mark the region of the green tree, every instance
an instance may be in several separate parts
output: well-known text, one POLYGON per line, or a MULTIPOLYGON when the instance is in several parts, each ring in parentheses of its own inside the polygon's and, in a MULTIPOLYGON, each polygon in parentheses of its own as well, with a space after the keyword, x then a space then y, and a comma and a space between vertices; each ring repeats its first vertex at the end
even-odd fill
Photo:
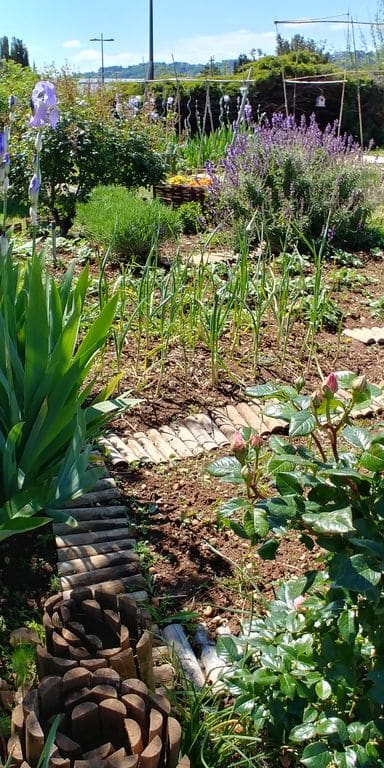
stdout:
POLYGON ((7 36, 4 36, 0 38, 0 59, 2 59, 9 60, 10 56, 9 45, 9 41, 7 36))
POLYGON ((24 67, 29 67, 29 60, 28 51, 26 46, 21 39, 13 37, 11 43, 11 51, 10 56, 15 62, 20 64, 24 67))
POLYGON ((284 38, 279 34, 277 37, 276 54, 281 55, 296 51, 309 51, 314 53, 321 57, 323 63, 326 63, 329 59, 330 55, 325 50, 325 42, 320 42, 318 43, 314 40, 310 38, 304 38, 300 33, 293 36, 290 41, 284 38))

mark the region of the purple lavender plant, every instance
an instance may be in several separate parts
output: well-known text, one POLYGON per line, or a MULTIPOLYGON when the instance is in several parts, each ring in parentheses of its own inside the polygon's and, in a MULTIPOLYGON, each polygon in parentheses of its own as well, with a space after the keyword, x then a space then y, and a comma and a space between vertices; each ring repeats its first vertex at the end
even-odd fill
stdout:
POLYGON ((253 126, 253 130, 237 135, 235 142, 229 147, 225 158, 216 169, 209 169, 212 181, 211 190, 211 207, 217 220, 223 219, 223 212, 227 219, 237 226, 243 221, 244 225, 262 219, 264 232, 269 232, 271 242, 278 247, 279 242, 285 242, 290 226, 297 233, 299 229, 306 238, 321 239, 327 226, 331 228, 333 242, 342 241, 345 246, 347 238, 356 235, 358 222, 365 222, 370 208, 362 193, 364 186, 364 173, 360 161, 361 149, 352 137, 346 134, 338 136, 337 122, 321 130, 313 114, 307 122, 304 115, 297 121, 291 116, 276 113, 253 126), (256 210, 261 216, 254 216, 256 210))

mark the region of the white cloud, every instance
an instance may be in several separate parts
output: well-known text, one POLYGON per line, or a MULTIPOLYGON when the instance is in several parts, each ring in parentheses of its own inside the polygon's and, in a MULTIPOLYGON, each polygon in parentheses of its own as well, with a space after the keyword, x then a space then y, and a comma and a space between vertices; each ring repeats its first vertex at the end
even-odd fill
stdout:
POLYGON ((276 38, 274 32, 257 33, 247 29, 241 29, 231 32, 213 35, 203 35, 187 38, 181 38, 172 42, 169 48, 163 46, 154 52, 157 61, 169 61, 173 53, 175 60, 193 63, 206 63, 212 55, 218 61, 225 59, 236 59, 241 52, 247 54, 254 48, 260 48, 266 52, 274 51, 276 38))
POLYGON ((71 40, 67 40, 62 43, 62 47, 68 49, 72 49, 81 47, 81 42, 77 39, 69 39, 71 40))

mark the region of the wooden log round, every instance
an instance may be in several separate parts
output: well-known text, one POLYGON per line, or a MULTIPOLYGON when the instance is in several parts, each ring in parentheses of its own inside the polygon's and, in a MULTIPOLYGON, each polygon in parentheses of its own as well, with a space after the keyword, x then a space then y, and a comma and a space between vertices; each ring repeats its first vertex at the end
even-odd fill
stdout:
POLYGON ((63 713, 51 748, 50 764, 50 768, 137 768, 176 768, 181 738, 180 725, 170 716, 171 710, 169 701, 163 695, 150 692, 145 684, 136 678, 130 678, 122 681, 115 670, 107 668, 92 672, 79 666, 66 672, 62 678, 57 675, 45 677, 33 692, 29 692, 23 704, 15 708, 12 720, 12 733, 8 744, 11 768, 20 768, 24 762, 31 768, 36 768, 47 740, 53 718, 59 713, 63 713))

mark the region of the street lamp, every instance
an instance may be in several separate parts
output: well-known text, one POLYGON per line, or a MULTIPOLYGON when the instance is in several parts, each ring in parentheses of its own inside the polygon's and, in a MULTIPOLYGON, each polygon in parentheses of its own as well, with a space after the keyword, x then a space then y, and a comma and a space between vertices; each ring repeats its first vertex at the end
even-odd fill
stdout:
POLYGON ((104 43, 106 42, 110 42, 114 41, 114 38, 104 38, 103 33, 101 33, 99 38, 90 38, 91 43, 92 42, 100 42, 101 46, 101 82, 103 86, 104 84, 104 43))
POLYGON ((153 0, 149 0, 149 60, 147 76, 148 81, 154 80, 154 45, 153 22, 153 0))

